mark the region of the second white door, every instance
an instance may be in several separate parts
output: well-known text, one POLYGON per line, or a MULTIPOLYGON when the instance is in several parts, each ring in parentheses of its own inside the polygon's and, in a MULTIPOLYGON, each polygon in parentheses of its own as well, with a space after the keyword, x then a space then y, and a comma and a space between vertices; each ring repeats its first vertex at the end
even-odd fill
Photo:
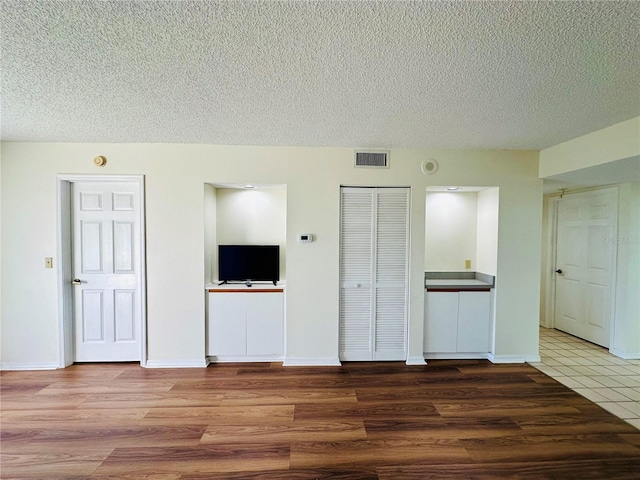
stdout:
POLYGON ((136 361, 141 359, 141 321, 142 315, 141 286, 140 210, 141 206, 138 182, 78 182, 72 184, 73 226, 74 341, 75 362, 136 361))
POLYGON ((605 347, 609 347, 616 260, 617 212, 617 189, 612 188, 568 195, 559 200, 558 213, 556 253, 556 279, 555 328, 605 347))

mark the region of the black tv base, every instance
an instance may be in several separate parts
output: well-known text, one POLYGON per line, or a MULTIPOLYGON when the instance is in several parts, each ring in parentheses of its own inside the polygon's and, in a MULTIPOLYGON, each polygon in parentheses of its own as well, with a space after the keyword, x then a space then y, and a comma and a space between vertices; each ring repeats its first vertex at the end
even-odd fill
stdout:
MULTIPOLYGON (((253 284, 251 280, 247 280, 243 282, 241 281, 236 282, 238 283, 243 283, 248 287, 252 287, 253 284)), ((219 286, 227 284, 230 284, 230 282, 226 280, 218 282, 218 286, 219 286)), ((272 282, 274 286, 277 286, 277 282, 276 280, 272 281, 272 282)))

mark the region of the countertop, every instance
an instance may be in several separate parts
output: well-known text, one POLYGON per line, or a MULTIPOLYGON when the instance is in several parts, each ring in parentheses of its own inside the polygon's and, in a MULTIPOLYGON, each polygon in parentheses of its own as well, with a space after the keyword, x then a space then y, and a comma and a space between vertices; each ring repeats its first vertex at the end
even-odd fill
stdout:
POLYGON ((476 272, 425 272, 425 288, 429 291, 487 291, 494 287, 496 279, 492 276, 476 272))

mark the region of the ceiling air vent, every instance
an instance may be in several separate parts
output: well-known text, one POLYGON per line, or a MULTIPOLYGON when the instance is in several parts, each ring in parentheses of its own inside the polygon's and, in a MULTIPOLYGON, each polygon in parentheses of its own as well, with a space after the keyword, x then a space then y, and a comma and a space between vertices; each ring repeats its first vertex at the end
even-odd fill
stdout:
POLYGON ((389 168, 389 151, 355 151, 355 167, 389 168))

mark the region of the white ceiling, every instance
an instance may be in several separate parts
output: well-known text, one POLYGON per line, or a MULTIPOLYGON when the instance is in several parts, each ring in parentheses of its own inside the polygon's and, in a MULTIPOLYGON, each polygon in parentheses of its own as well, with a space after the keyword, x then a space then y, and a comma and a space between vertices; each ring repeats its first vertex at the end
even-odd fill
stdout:
POLYGON ((7 141, 146 142, 313 146, 541 149, 640 115, 640 1, 491 2, 241 1, 2 1, 0 13, 2 60, 2 140, 7 141))

